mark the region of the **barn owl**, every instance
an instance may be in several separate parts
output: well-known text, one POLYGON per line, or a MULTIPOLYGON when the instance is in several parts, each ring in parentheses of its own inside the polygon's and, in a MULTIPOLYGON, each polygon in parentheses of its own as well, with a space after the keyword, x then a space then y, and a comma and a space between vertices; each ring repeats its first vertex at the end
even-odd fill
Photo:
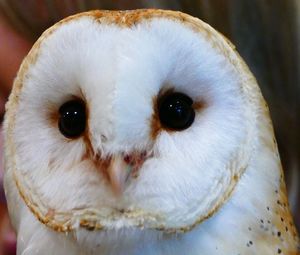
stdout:
POLYGON ((17 254, 22 255, 122 255, 152 254, 193 255, 272 255, 276 254, 299 255, 299 241, 288 206, 283 174, 267 106, 253 76, 230 42, 208 25, 198 19, 179 12, 159 10, 136 10, 132 11, 91 11, 66 18, 47 30, 36 43, 21 65, 8 103, 4 126, 5 138, 5 187, 11 221, 17 233, 17 254))

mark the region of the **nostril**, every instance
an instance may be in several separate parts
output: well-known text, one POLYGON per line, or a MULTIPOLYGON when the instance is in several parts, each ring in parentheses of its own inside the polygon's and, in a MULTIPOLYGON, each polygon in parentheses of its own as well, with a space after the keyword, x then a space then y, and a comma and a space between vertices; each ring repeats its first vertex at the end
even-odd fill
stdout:
POLYGON ((128 155, 125 155, 124 158, 123 158, 126 163, 129 164, 132 162, 132 156, 128 155))
POLYGON ((133 167, 139 166, 146 160, 147 156, 147 152, 146 151, 142 151, 144 152, 138 153, 126 154, 123 158, 123 159, 128 165, 135 166, 133 167))

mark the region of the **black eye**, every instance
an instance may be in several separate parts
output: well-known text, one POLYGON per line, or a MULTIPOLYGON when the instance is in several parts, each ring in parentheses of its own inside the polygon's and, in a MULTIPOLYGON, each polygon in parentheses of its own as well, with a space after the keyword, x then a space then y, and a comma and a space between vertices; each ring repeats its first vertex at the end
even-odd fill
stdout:
POLYGON ((164 96, 159 100, 158 104, 159 118, 162 125, 168 128, 176 130, 182 130, 186 129, 191 126, 194 120, 195 116, 195 112, 192 106, 193 102, 191 98, 186 95, 182 93, 175 92, 175 93, 168 94, 164 96))
POLYGON ((58 124, 60 132, 66 137, 69 138, 75 138, 79 136, 85 131, 86 121, 86 116, 85 105, 82 101, 78 100, 72 100, 65 103, 60 107, 59 112, 59 120, 58 124))

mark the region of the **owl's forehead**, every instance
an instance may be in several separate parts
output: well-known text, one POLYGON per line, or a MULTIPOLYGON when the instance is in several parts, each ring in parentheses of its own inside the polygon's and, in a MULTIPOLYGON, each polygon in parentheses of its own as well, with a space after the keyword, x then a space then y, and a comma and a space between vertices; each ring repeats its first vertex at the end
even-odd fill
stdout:
MULTIPOLYGON (((188 85, 194 82, 201 83, 208 87, 218 79, 225 77, 218 67, 222 66, 222 70, 227 70, 227 77, 231 79, 230 73, 233 69, 229 62, 213 46, 204 36, 205 34, 197 33, 190 28, 177 21, 161 17, 156 17, 140 21, 136 24, 129 26, 122 26, 116 23, 101 23, 92 16, 82 16, 62 24, 45 38, 40 45, 38 57, 35 66, 37 78, 52 82, 62 88, 70 86, 80 86, 84 89, 100 87, 103 94, 115 87, 121 87, 125 84, 127 90, 134 89, 140 87, 156 90, 163 83, 169 83, 173 86, 180 86, 179 90, 185 90, 188 85), (218 69, 218 76, 214 75, 218 69)), ((223 82, 223 88, 234 84, 230 82, 223 82)))

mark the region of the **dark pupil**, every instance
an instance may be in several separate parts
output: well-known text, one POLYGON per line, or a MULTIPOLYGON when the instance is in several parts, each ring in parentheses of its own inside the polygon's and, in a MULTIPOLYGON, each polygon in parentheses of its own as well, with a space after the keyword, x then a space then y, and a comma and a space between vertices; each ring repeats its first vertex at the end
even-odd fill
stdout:
POLYGON ((86 119, 85 106, 83 102, 79 100, 72 100, 65 103, 60 107, 59 112, 60 116, 59 117, 59 124, 58 122, 60 132, 66 137, 69 138, 74 138, 80 136, 85 130, 86 123, 86 119))
POLYGON ((195 114, 194 110, 192 106, 193 102, 191 98, 184 94, 176 92, 177 93, 172 93, 167 95, 160 99, 158 103, 159 113, 159 117, 162 125, 168 128, 176 130, 182 130, 190 127, 194 120, 195 114))

